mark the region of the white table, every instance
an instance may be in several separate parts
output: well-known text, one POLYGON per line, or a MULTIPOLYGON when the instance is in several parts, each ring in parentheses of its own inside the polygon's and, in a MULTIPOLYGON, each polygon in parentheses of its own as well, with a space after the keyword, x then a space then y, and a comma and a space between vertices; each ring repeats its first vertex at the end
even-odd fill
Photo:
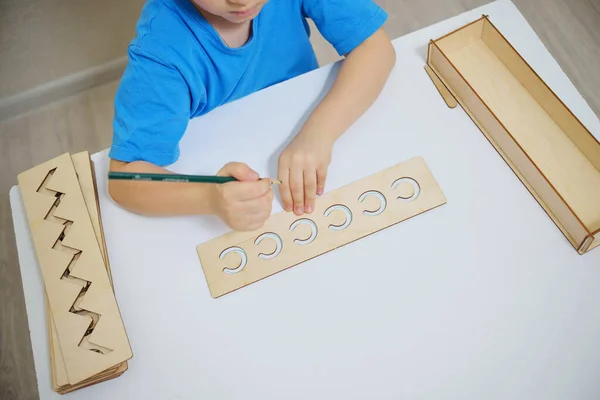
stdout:
MULTIPOLYGON (((412 157, 422 154, 449 200, 446 205, 215 300, 211 299, 194 246, 228 231, 216 218, 148 218, 125 212, 111 201, 106 193, 107 152, 95 154, 101 208, 117 296, 134 353, 127 372, 119 378, 64 396, 76 399, 576 399, 600 399, 600 249, 580 257, 462 109, 447 108, 423 69, 428 41, 486 14, 595 135, 600 138, 600 122, 511 2, 501 0, 395 40, 398 63, 379 101, 337 143, 326 190, 331 190, 412 157)), ((172 169, 187 173, 212 173, 229 160, 245 161, 263 175, 275 176, 277 154, 335 73, 335 66, 328 66, 228 105, 192 122, 182 144, 182 157, 172 169)), ((51 391, 41 277, 29 235, 18 188, 11 189, 11 201, 39 389, 42 399, 62 398, 51 391)))

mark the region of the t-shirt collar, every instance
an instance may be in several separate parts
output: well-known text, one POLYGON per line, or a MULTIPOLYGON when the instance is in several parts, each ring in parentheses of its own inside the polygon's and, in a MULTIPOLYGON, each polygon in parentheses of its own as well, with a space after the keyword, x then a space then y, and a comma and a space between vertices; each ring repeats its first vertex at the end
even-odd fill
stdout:
POLYGON ((191 0, 175 0, 178 6, 182 8, 185 14, 198 24, 198 26, 212 38, 216 45, 220 47, 223 50, 230 53, 236 53, 244 51, 253 46, 255 39, 259 23, 260 13, 251 21, 252 25, 252 29, 248 41, 243 46, 236 48, 229 47, 223 40, 216 30, 195 7, 191 0))

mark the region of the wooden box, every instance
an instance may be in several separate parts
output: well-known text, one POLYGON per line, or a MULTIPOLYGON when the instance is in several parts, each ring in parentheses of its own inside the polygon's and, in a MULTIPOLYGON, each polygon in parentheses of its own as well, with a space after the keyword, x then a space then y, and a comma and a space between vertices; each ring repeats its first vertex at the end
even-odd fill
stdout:
POLYGON ((429 43, 427 65, 432 78, 450 107, 455 99, 469 115, 579 253, 583 254, 600 245, 600 143, 544 82, 491 22, 485 14, 480 19, 429 43))

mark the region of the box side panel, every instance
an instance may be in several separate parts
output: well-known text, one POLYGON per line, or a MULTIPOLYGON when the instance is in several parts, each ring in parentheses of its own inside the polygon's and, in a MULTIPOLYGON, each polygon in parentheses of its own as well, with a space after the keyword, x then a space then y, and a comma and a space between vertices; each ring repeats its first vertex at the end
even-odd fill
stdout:
POLYGON ((563 130, 531 95, 521 83, 498 57, 485 41, 481 40, 448 56, 449 61, 465 80, 528 157, 587 228, 590 231, 600 228, 600 173, 563 130))
POLYGON ((589 249, 587 250, 589 251, 600 246, 600 235, 596 235, 596 237, 594 241, 592 243, 589 249))
POLYGON ((595 248, 600 246, 600 230, 594 233, 594 239, 589 248, 587 251, 589 251, 595 248))
MULTIPOLYGON (((446 104, 449 108, 453 108, 457 107, 458 103, 451 93, 437 75, 431 68, 427 63, 425 66, 425 70, 428 75, 432 81, 432 82, 436 88, 446 104)), ((429 43, 428 50, 428 60, 430 51, 431 53, 432 42, 429 43)))
POLYGON ((569 137, 590 162, 600 171, 600 144, 595 138, 562 102, 512 46, 487 18, 483 23, 482 39, 511 72, 555 122, 569 137))
POLYGON ((532 194, 575 248, 578 248, 589 233, 585 227, 532 162, 459 73, 442 53, 434 44, 430 51, 430 65, 453 94, 461 105, 532 194))
POLYGON ((481 19, 458 30, 454 33, 437 40, 435 43, 439 48, 447 54, 450 54, 472 44, 482 40, 483 25, 486 20, 485 19, 481 19))

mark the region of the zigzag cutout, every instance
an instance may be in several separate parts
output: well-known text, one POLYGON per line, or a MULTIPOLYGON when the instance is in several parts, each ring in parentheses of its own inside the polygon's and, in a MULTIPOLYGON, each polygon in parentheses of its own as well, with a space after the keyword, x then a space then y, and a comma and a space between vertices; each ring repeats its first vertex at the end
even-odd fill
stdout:
POLYGON ((83 317, 87 317, 91 319, 90 323, 78 346, 102 354, 107 354, 111 352, 111 349, 91 343, 89 338, 101 318, 101 315, 92 311, 81 308, 80 306, 87 291, 93 283, 71 275, 71 270, 76 264, 81 254, 81 250, 76 249, 63 245, 63 241, 74 222, 59 217, 54 214, 65 194, 51 189, 47 187, 48 183, 51 179, 57 168, 50 170, 37 191, 39 193, 54 196, 56 199, 46 216, 44 220, 63 225, 63 229, 52 248, 54 250, 69 254, 73 256, 62 275, 61 280, 70 282, 81 286, 81 290, 70 309, 69 312, 83 317))

